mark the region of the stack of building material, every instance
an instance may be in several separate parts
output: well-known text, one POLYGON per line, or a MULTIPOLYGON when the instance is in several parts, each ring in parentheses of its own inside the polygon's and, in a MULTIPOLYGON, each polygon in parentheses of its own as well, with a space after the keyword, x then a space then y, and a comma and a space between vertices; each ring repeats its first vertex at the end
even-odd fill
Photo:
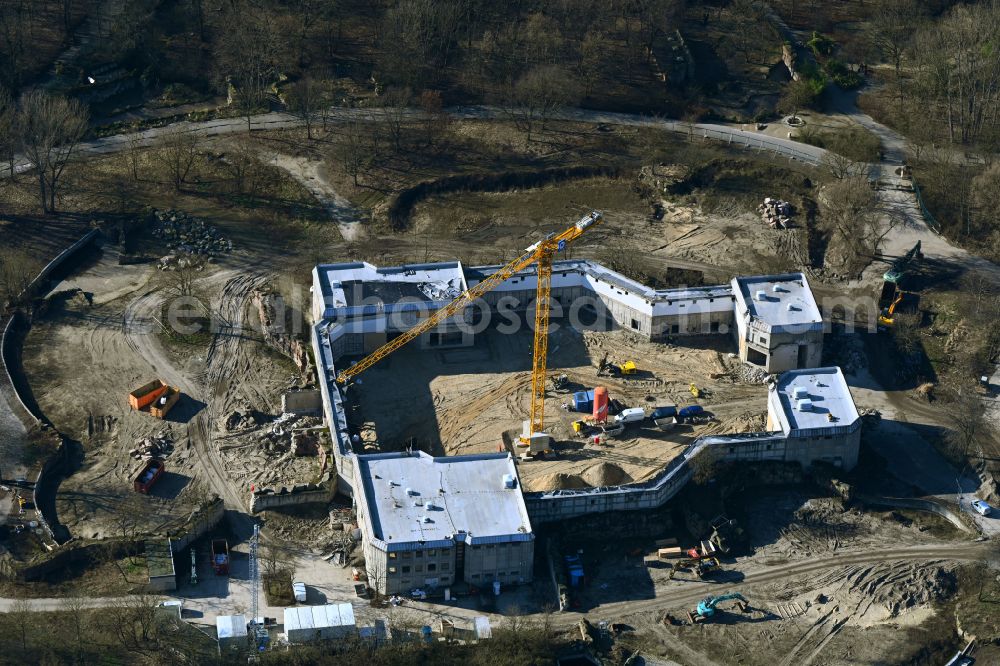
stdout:
POLYGON ((784 229, 789 227, 794 211, 792 204, 783 200, 767 197, 762 204, 758 206, 758 212, 762 215, 762 220, 772 228, 784 229))

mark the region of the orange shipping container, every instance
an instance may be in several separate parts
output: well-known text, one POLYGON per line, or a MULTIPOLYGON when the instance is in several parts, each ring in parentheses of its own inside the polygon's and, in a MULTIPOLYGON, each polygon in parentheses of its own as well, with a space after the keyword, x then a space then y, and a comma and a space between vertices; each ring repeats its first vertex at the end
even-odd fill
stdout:
POLYGON ((165 383, 158 379, 156 379, 129 393, 128 401, 131 408, 136 410, 140 410, 149 405, 163 394, 168 387, 165 383))
POLYGON ((180 391, 173 387, 166 387, 166 389, 150 408, 150 414, 155 417, 163 419, 180 398, 180 391))
POLYGON ((606 422, 608 417, 608 406, 609 408, 608 392, 606 387, 599 386, 594 389, 593 410, 593 418, 595 422, 600 423, 606 422))

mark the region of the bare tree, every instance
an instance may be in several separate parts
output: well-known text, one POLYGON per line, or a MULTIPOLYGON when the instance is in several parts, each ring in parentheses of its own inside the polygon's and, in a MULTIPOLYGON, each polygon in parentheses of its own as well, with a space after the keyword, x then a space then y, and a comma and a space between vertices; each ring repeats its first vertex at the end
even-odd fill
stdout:
POLYGON ((34 610, 31 600, 21 593, 14 600, 11 605, 7 615, 20 643, 21 650, 26 652, 29 639, 29 633, 34 624, 33 614, 34 610))
POLYGON ((258 174, 260 165, 257 154, 257 148, 251 135, 246 134, 236 137, 232 145, 232 149, 226 153, 226 164, 234 179, 237 191, 241 193, 255 194, 258 184, 258 174))
POLYGON ((371 162, 370 145, 368 141, 367 131, 364 123, 356 119, 351 119, 344 124, 342 138, 335 150, 335 154, 345 173, 351 176, 355 187, 360 185, 359 176, 371 162))
POLYGON ((54 212, 56 207, 57 188, 64 169, 87 129, 88 117, 86 109, 78 102, 36 90, 22 96, 17 121, 17 130, 25 156, 37 170, 39 189, 39 202, 44 213, 54 212))
POLYGON ((126 136, 126 144, 125 157, 128 168, 133 180, 138 181, 139 177, 143 146, 142 145, 142 138, 140 125, 136 122, 130 125, 129 132, 126 136))
POLYGON ((72 633, 74 644, 74 649, 78 655, 84 644, 84 635, 88 627, 87 612, 87 606, 85 597, 75 592, 64 599, 63 605, 67 615, 69 627, 72 633))
POLYGON ((15 160, 15 155, 18 143, 17 132, 17 114, 14 100, 6 88, 0 87, 0 158, 9 165, 9 173, 12 180, 16 179, 15 160))
POLYGON ((194 134, 179 127, 169 129, 162 134, 158 142, 156 153, 157 158, 165 170, 175 190, 179 191, 193 169, 198 153, 198 145, 197 138, 194 134))
POLYGON ((893 65, 899 95, 900 103, 902 103, 903 90, 902 65, 904 57, 912 42, 915 29, 922 13, 920 3, 915 0, 882 0, 876 8, 868 25, 868 38, 876 50, 893 65))
POLYGON ((327 95, 324 87, 321 83, 310 77, 306 77, 299 80, 292 85, 288 97, 289 110, 304 121, 307 131, 307 136, 310 141, 313 137, 313 126, 317 114, 327 102, 327 95))
POLYGON ((504 106, 519 128, 526 132, 526 139, 530 142, 533 129, 541 122, 542 126, 558 109, 574 102, 578 97, 573 78, 565 69, 556 65, 540 65, 530 70, 511 85, 508 94, 504 96, 505 102, 504 106))
POLYGON ((829 222, 843 247, 848 270, 859 270, 879 254, 883 240, 900 224, 900 218, 882 206, 877 194, 864 177, 854 177, 836 181, 828 186, 824 194, 826 204, 823 210, 823 218, 829 222))
POLYGON ((405 125, 408 116, 409 106, 412 100, 412 94, 409 88, 403 87, 390 87, 383 96, 383 116, 388 133, 396 152, 401 152, 405 125))
POLYGON ((865 173, 866 169, 866 165, 855 161, 846 156, 828 148, 820 160, 821 165, 835 178, 839 180, 861 178, 865 173))
POLYGON ((247 120, 247 127, 249 132, 253 114, 262 109, 267 101, 269 86, 274 82, 277 70, 277 36, 268 14, 257 14, 244 5, 231 12, 229 25, 220 41, 218 59, 221 67, 228 75, 238 94, 236 101, 247 120))

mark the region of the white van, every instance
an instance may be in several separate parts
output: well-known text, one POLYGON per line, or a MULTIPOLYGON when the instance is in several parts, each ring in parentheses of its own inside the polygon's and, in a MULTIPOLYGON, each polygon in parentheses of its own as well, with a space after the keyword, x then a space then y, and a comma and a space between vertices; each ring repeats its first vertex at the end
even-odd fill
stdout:
POLYGON ((615 422, 622 424, 629 424, 643 421, 645 417, 645 413, 643 408, 631 408, 620 411, 620 413, 615 416, 615 422))

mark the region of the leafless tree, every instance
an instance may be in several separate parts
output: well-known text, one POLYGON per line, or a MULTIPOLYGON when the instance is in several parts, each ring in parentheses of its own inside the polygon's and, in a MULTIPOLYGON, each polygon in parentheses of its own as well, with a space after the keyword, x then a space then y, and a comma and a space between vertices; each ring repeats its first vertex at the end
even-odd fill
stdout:
POLYGON ((15 160, 15 155, 18 143, 17 130, 17 115, 15 103, 7 89, 0 86, 0 158, 9 165, 9 173, 12 180, 16 179, 15 160))
POLYGON ((506 110, 521 130, 525 131, 527 139, 530 143, 532 133, 539 123, 543 125, 558 109, 574 102, 577 98, 575 83, 572 76, 562 67, 555 65, 540 65, 532 69, 513 83, 508 94, 504 96, 506 110))
POLYGON ((313 138, 313 128, 317 113, 328 103, 325 87, 318 81, 310 77, 305 77, 294 83, 289 91, 288 102, 289 110, 304 121, 306 127, 308 140, 313 138))
POLYGON ((882 206, 877 194, 864 177, 854 177, 835 181, 827 187, 824 193, 826 204, 823 210, 823 218, 828 221, 845 250, 849 270, 859 270, 878 254, 884 240, 900 222, 900 218, 882 206))
POLYGON ((900 102, 902 102, 902 66, 904 58, 912 43, 915 30, 923 12, 921 4, 915 0, 882 0, 875 8, 871 18, 867 23, 868 39, 879 54, 892 64, 898 86, 900 102))
POLYGON ((781 108, 792 115, 797 116, 802 109, 812 106, 815 102, 816 98, 816 93, 808 81, 802 80, 790 82, 787 86, 780 102, 781 108))
POLYGON ((408 117, 409 107, 412 100, 412 93, 408 87, 390 87, 383 96, 383 114, 386 128, 395 151, 400 152, 402 148, 405 124, 408 117))
POLYGON ((231 11, 229 23, 219 45, 218 59, 220 66, 229 77, 237 92, 237 104, 246 118, 248 132, 251 128, 251 117, 265 106, 269 89, 276 77, 278 54, 278 39, 269 15, 265 13, 257 13, 250 7, 241 5, 231 11))
POLYGON ((867 169, 866 165, 855 161, 846 156, 832 150, 828 149, 823 155, 820 161, 821 165, 837 180, 854 179, 862 178, 867 169))
POLYGON ((22 96, 17 121, 17 130, 25 156, 37 170, 39 190, 39 200, 43 213, 55 212, 58 185, 64 169, 87 129, 88 117, 86 109, 78 102, 35 90, 22 96))
POLYGON ((254 142, 252 135, 246 134, 237 137, 233 140, 231 149, 226 153, 226 164, 235 181, 236 190, 241 193, 253 194, 257 191, 260 167, 258 158, 257 147, 254 142))
POLYGON ((980 451, 976 449, 977 442, 984 434, 988 425, 985 415, 985 409, 978 395, 973 391, 969 385, 962 385, 953 391, 951 397, 953 405, 946 412, 950 427, 947 436, 948 443, 952 446, 952 451, 964 461, 970 453, 982 455, 980 451))
POLYGON ((157 141, 156 157, 166 172, 175 189, 179 192, 194 167, 198 153, 198 141, 196 136, 191 132, 179 127, 166 130, 157 141))
POLYGON ((65 611, 68 617, 68 624, 73 636, 74 648, 78 654, 82 648, 84 643, 84 635, 88 627, 87 606, 85 597, 75 592, 64 598, 63 605, 65 611))
POLYGON ((143 145, 140 125, 136 122, 131 124, 129 128, 129 132, 125 139, 126 143, 125 156, 128 168, 133 180, 138 182, 143 151, 143 145))
POLYGON ((14 600, 11 605, 7 615, 20 643, 21 650, 26 652, 29 640, 29 634, 34 624, 33 614, 34 610, 31 600, 21 593, 14 600))
POLYGON ((344 123, 342 136, 334 152, 345 173, 351 176, 355 187, 360 186, 359 177, 371 162, 372 157, 368 140, 368 131, 363 122, 356 119, 351 119, 344 123))

